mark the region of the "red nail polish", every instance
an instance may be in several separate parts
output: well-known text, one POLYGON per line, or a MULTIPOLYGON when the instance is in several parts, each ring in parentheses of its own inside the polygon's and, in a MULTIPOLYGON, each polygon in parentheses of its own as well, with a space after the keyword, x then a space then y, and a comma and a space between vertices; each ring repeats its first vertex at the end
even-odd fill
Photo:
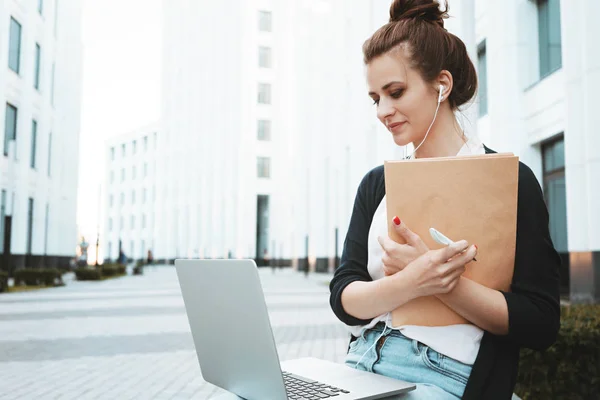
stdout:
POLYGON ((474 247, 475 245, 476 250, 478 250, 478 247, 475 243, 474 247))
POLYGON ((401 219, 400 221, 399 217, 395 216, 393 220, 393 221, 396 225, 400 225, 401 223, 401 219))

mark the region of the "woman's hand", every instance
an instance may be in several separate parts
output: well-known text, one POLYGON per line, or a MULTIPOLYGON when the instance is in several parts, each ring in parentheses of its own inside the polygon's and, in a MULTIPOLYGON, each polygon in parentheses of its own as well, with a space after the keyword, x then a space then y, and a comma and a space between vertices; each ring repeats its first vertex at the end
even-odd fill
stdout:
POLYGON ((451 292, 458 283, 462 274, 465 272, 465 265, 472 261, 477 252, 477 246, 470 245, 464 240, 454 243, 442 249, 428 251, 406 266, 403 273, 414 282, 416 293, 418 297, 442 294, 451 292))
POLYGON ((378 240, 383 250, 383 254, 382 259, 384 274, 388 276, 392 275, 404 269, 410 263, 430 250, 418 235, 410 230, 398 217, 394 217, 393 221, 397 234, 406 241, 406 244, 400 244, 387 237, 378 237, 378 240))

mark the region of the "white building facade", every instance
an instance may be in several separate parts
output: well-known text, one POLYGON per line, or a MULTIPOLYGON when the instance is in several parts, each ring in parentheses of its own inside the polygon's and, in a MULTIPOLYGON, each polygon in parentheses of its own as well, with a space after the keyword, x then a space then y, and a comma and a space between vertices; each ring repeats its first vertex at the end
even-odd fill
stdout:
POLYGON ((152 251, 155 243, 155 237, 160 239, 161 235, 154 231, 155 221, 158 215, 156 211, 156 171, 158 124, 151 124, 132 132, 109 139, 106 144, 105 153, 106 167, 105 180, 102 191, 103 217, 103 233, 100 239, 104 262, 117 260, 121 251, 127 259, 136 260, 147 258, 148 251, 152 251))
POLYGON ((391 146, 392 140, 377 127, 374 109, 370 109, 363 71, 361 46, 375 24, 374 10, 380 2, 304 1, 291 3, 265 0, 208 3, 183 1, 164 3, 163 131, 159 135, 160 158, 157 177, 158 193, 157 232, 164 236, 156 246, 157 258, 169 260, 179 257, 238 257, 267 258, 282 263, 305 264, 308 259, 313 268, 331 268, 340 252, 357 185, 364 174, 382 160, 401 153, 391 146))
POLYGON ((575 301, 600 301, 600 160, 595 152, 600 151, 600 134, 597 129, 600 115, 596 110, 600 100, 596 94, 600 85, 600 49, 595 38, 600 37, 600 27, 593 17, 596 4, 590 1, 545 0, 541 1, 511 0, 499 3, 481 0, 469 1, 474 4, 475 16, 472 27, 476 40, 480 81, 479 117, 477 125, 479 134, 487 145, 499 151, 513 151, 534 171, 542 187, 549 212, 552 239, 563 260, 561 275, 562 293, 575 301))
MULTIPOLYGON (((319 270, 333 269, 341 251, 358 183, 367 171, 387 159, 399 159, 405 151, 394 146, 390 136, 377 121, 366 90, 361 48, 363 41, 387 20, 390 1, 347 2, 340 0, 268 1, 200 2, 182 0, 164 3, 163 121, 158 143, 161 155, 157 162, 157 184, 156 257, 167 261, 179 257, 250 257, 319 270)), ((515 153, 534 171, 544 191, 549 210, 552 238, 562 257, 562 291, 578 302, 600 297, 600 162, 593 150, 600 150, 600 136, 595 130, 600 114, 595 111, 600 54, 593 39, 599 37, 591 1, 509 0, 501 3, 479 0, 452 0, 447 28, 464 40, 480 75, 480 89, 476 100, 457 115, 468 135, 478 134, 487 146, 499 151, 515 153)))
POLYGON ((0 4, 0 96, 3 100, 0 141, 3 151, 0 155, 0 264, 5 271, 23 267, 65 267, 74 255, 78 238, 76 221, 78 166, 78 154, 80 123, 82 46, 81 41, 81 2, 49 0, 2 0, 0 4))

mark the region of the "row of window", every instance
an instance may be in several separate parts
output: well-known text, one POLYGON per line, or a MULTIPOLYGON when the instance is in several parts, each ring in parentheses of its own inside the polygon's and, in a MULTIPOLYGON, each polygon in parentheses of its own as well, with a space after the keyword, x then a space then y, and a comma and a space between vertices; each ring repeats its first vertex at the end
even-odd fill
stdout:
MULTIPOLYGON (((136 166, 132 166, 131 177, 132 181, 133 180, 137 179, 137 170, 136 166)), ((148 176, 148 164, 144 162, 143 167, 143 173, 142 177, 145 178, 148 176)), ((126 179, 126 169, 122 167, 121 172, 121 180, 119 181, 124 182, 126 179)), ((115 180, 115 173, 114 171, 110 171, 110 176, 109 181, 112 185, 113 184, 115 180)))
MULTIPOLYGON (((145 188, 141 190, 142 196, 141 200, 142 204, 145 204, 147 200, 147 189, 145 188)), ((131 195, 131 203, 133 206, 136 202, 136 190, 132 190, 131 195)), ((110 193, 109 198, 109 208, 112 208, 114 205, 114 195, 110 193)), ((123 206, 125 205, 125 193, 121 192, 120 195, 120 205, 123 206)), ((155 191, 154 190, 153 195, 154 196, 155 195, 155 191)), ((153 201, 155 200, 153 197, 153 201)))
MULTIPOLYGON (((560 0, 537 0, 538 34, 539 60, 539 78, 542 79, 547 76, 558 70, 562 67, 562 49, 561 34, 560 11, 560 0)), ((485 39, 478 47, 479 100, 479 116, 485 116, 488 112, 487 61, 486 44, 485 39)))
MULTIPOLYGON (((147 224, 146 220, 147 222, 146 214, 142 214, 140 218, 141 220, 141 229, 146 229, 147 224)), ((130 218, 130 229, 135 229, 136 223, 136 216, 132 215, 130 218)), ((124 221, 124 217, 121 216, 119 219, 119 229, 121 232, 124 228, 125 230, 124 221)), ((108 221, 108 232, 112 232, 114 228, 113 225, 113 218, 109 218, 108 221)))
MULTIPOLYGON (((15 142, 15 153, 17 148, 17 134, 18 108, 9 103, 6 103, 4 139, 3 152, 4 156, 8 156, 11 141, 15 142)), ((37 167, 37 159, 38 153, 37 149, 38 145, 38 124, 36 120, 32 118, 31 129, 30 158, 29 163, 31 168, 36 169, 37 167)), ((50 176, 51 168, 51 157, 52 133, 50 133, 48 139, 48 161, 47 170, 48 176, 50 176)), ((17 159, 16 153, 14 158, 17 159)))
MULTIPOLYGON (((147 152, 149 148, 149 139, 147 135, 142 138, 143 150, 145 152, 147 152)), ((131 155, 137 154, 137 140, 133 140, 131 143, 131 155)), ((127 156, 127 144, 123 143, 125 144, 121 144, 121 157, 124 158, 127 156)), ((114 161, 116 157, 116 150, 114 146, 110 148, 110 157, 111 161, 114 161)), ((156 149, 157 140, 156 142, 157 135, 156 132, 153 134, 154 138, 154 148, 156 149)))
MULTIPOLYGON (((9 37, 8 67, 18 75, 21 73, 21 52, 22 30, 21 24, 12 16, 10 20, 9 37)), ((41 46, 36 42, 35 46, 34 83, 35 90, 40 90, 40 78, 42 58, 41 46)), ((52 70, 51 98, 52 104, 54 101, 54 84, 55 66, 53 63, 52 70)))
MULTIPOLYGON (((259 46, 258 51, 258 65, 262 68, 271 68, 272 64, 272 51, 270 47, 263 46, 259 46)), ((267 105, 271 103, 272 98, 271 93, 271 83, 258 83, 257 99, 258 103, 267 105)), ((271 141, 271 121, 262 119, 257 122, 257 139, 261 141, 271 141)), ((257 177, 262 178, 270 178, 271 160, 267 157, 257 157, 257 177)), ((272 32, 272 14, 268 11, 259 11, 259 31, 268 32, 272 32)))
MULTIPOLYGON (((34 198, 29 197, 28 201, 26 243, 26 254, 32 254, 34 225, 34 198)), ((0 240, 0 253, 4 253, 4 239, 6 210, 8 198, 7 199, 8 194, 6 190, 2 189, 0 192, 0 240)), ((45 219, 44 254, 46 254, 47 250, 48 226, 50 209, 48 204, 46 204, 45 215, 45 219)))

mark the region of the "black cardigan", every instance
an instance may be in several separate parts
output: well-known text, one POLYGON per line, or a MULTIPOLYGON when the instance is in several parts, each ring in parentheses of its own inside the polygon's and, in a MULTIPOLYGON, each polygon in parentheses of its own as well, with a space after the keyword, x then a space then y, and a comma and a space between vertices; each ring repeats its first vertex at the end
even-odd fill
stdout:
MULTIPOLYGON (((545 350, 555 342, 560 324, 559 279, 560 258, 553 246, 548 229, 549 219, 541 188, 533 172, 524 163, 519 163, 519 174, 515 265, 510 292, 503 292, 508 306, 509 322, 509 333, 505 336, 497 336, 485 331, 480 348, 462 399, 510 399, 516 383, 520 347, 545 350)), ((368 235, 374 213, 385 195, 384 168, 380 166, 370 171, 362 180, 358 189, 339 267, 336 271, 330 285, 330 304, 337 317, 346 324, 353 326, 367 324, 371 320, 361 320, 346 313, 342 305, 341 296, 345 287, 355 281, 372 281, 367 269, 368 254, 367 245, 368 235)), ((485 148, 487 154, 495 152, 485 148)))

